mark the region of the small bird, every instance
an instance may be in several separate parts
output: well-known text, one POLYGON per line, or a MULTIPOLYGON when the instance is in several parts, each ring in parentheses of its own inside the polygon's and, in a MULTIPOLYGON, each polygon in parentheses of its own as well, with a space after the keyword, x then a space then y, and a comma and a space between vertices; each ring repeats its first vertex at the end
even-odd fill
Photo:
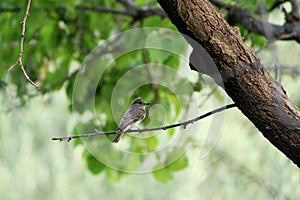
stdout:
POLYGON ((118 129, 117 135, 112 142, 116 143, 119 142, 119 141, 124 133, 131 128, 139 123, 145 118, 146 114, 145 107, 146 105, 150 105, 150 103, 144 102, 144 101, 141 97, 137 97, 131 104, 130 107, 122 118, 119 124, 118 129))

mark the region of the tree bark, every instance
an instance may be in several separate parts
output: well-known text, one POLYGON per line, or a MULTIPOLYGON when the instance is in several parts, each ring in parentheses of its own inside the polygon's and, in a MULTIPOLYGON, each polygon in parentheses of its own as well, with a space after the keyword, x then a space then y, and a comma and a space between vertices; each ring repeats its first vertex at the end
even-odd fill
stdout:
POLYGON ((157 0, 168 15, 172 22, 180 32, 192 38, 195 42, 185 37, 193 48, 190 58, 191 67, 196 69, 201 73, 209 74, 218 84, 222 86, 245 116, 255 125, 270 142, 290 159, 300 168, 300 111, 288 98, 287 94, 280 84, 275 81, 263 67, 256 55, 244 43, 238 31, 231 27, 214 8, 208 0, 157 0), (211 65, 203 65, 201 56, 203 52, 202 46, 206 50, 216 65, 216 69, 211 65))

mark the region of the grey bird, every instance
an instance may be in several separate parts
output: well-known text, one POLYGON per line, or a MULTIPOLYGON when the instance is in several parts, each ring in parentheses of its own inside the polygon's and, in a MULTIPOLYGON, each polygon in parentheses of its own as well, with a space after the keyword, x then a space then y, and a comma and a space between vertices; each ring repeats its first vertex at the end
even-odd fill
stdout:
POLYGON ((112 142, 116 143, 119 142, 119 141, 124 133, 131 128, 135 126, 139 123, 145 118, 146 114, 145 107, 146 105, 150 105, 150 103, 144 102, 144 101, 141 97, 137 97, 131 104, 130 107, 125 114, 121 120, 119 124, 118 129, 117 135, 112 142))

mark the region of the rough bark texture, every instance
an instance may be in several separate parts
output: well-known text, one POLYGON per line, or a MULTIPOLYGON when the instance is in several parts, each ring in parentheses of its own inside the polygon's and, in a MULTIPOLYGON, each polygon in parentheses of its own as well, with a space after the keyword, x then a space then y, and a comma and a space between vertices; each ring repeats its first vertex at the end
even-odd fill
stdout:
POLYGON ((158 0, 163 9, 165 10, 172 22, 180 32, 185 34, 197 41, 197 44, 186 37, 188 41, 194 49, 190 57, 190 63, 192 59, 192 66, 202 73, 206 73, 214 78, 218 84, 222 86, 245 116, 257 127, 270 142, 294 162, 300 168, 300 112, 288 98, 286 93, 282 87, 265 70, 256 56, 243 42, 241 37, 235 29, 229 26, 227 22, 218 14, 208 0, 158 0), (211 65, 200 65, 197 59, 201 60, 200 54, 202 56, 200 45, 207 51, 216 65, 218 73, 211 65))

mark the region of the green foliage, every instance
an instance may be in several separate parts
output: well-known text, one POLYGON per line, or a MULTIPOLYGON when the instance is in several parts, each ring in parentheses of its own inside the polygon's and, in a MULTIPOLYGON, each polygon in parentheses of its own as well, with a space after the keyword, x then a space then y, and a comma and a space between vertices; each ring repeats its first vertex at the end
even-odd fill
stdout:
POLYGON ((107 167, 100 162, 94 157, 86 150, 85 150, 83 154, 83 156, 85 159, 89 170, 94 174, 98 174, 107 167))
MULTIPOLYGON (((257 0, 242 0, 238 1, 230 0, 226 0, 223 2, 231 3, 235 4, 240 7, 243 8, 250 10, 252 12, 256 11, 259 5, 264 6, 266 2, 265 1, 257 0)), ((270 0, 267 0, 267 6, 270 2, 270 0)))
POLYGON ((164 162, 160 162, 153 168, 159 170, 154 170, 152 173, 154 178, 160 182, 165 183, 167 183, 172 180, 174 176, 173 174, 177 171, 182 170, 188 166, 188 158, 184 155, 182 155, 183 150, 179 148, 175 148, 173 151, 169 152, 164 162))
MULTIPOLYGON (((72 134, 92 133, 95 128, 105 131, 116 131, 119 122, 132 100, 139 96, 153 103, 145 120, 141 123, 139 127, 154 127, 163 126, 179 122, 188 107, 190 98, 194 91, 201 93, 204 83, 200 76, 196 83, 181 73, 182 65, 187 72, 188 63, 184 59, 188 46, 182 37, 165 31, 166 29, 177 30, 169 20, 154 16, 135 22, 130 17, 126 16, 81 9, 77 6, 96 6, 120 10, 124 9, 120 4, 109 0, 86 1, 82 0, 48 1, 37 0, 32 2, 29 16, 27 20, 24 46, 23 63, 28 74, 33 80, 41 85, 39 93, 45 94, 62 89, 66 92, 69 102, 69 109, 74 115, 75 120, 72 134), (111 35, 133 28, 143 28, 126 37, 125 41, 114 39, 111 35), (153 31, 147 27, 158 27, 167 28, 153 31)), ((169 129, 160 134, 153 132, 126 134, 121 140, 125 142, 120 145, 121 151, 114 145, 110 143, 114 135, 91 138, 84 140, 75 140, 74 146, 86 148, 82 155, 88 169, 93 174, 105 174, 109 180, 116 181, 128 173, 137 171, 149 161, 146 159, 154 159, 154 163, 146 170, 154 170, 152 174, 155 179, 163 183, 169 182, 174 176, 175 172, 182 170, 188 166, 188 159, 185 154, 185 145, 191 141, 185 139, 163 157, 158 152, 179 130, 169 129)), ((0 21, 1 25, 0 36, 1 47, 0 52, 0 90, 9 85, 15 87, 15 97, 22 105, 26 103, 28 97, 37 95, 27 81, 18 66, 11 71, 7 79, 7 69, 16 62, 19 55, 21 34, 21 24, 26 6, 26 2, 21 3, 12 0, 5 3, 1 1, 0 6, 9 8, 19 4, 21 11, 0 13, 0 21)), ((236 3, 254 12, 260 2, 248 0, 236 3)), ((246 41, 251 41, 253 46, 262 46, 266 41, 260 36, 252 34, 246 41)), ((140 6, 158 6, 157 3, 138 0, 136 4, 140 6)), ((217 90, 214 94, 218 100, 223 101, 222 95, 217 90)), ((243 36, 248 34, 246 30, 240 27, 243 36)))
MULTIPOLYGON (((92 61, 87 60, 86 70, 81 76, 77 77, 75 82, 68 91, 72 93, 73 105, 72 110, 81 116, 76 125, 79 133, 85 133, 93 127, 105 131, 117 130, 117 124, 133 99, 139 96, 143 97, 146 101, 152 102, 155 100, 163 107, 154 107, 148 111, 148 116, 139 126, 156 127, 174 123, 178 121, 183 111, 188 104, 184 99, 188 99, 192 89, 185 86, 191 84, 186 78, 178 76, 177 70, 180 60, 169 52, 155 49, 148 49, 146 50, 134 50, 118 56, 111 62, 104 60, 102 56, 92 61), (88 113, 95 116, 87 123, 84 122, 88 113), (145 67, 144 61, 148 59, 153 62, 151 65, 145 67), (155 80, 151 80, 151 77, 160 80, 157 85, 155 80), (121 99, 125 97, 130 97, 127 102, 121 99), (164 63, 162 67, 153 63, 164 63), (155 86, 157 92, 152 91, 155 86), (167 69, 164 65, 168 65, 167 69), (167 74, 171 72, 175 74, 167 74)), ((111 142, 114 136, 103 137, 85 140, 75 145, 82 144, 91 152, 83 155, 88 167, 93 173, 105 173, 107 178, 111 180, 116 180, 126 174, 121 172, 134 172, 148 160, 148 153, 150 155, 163 145, 161 136, 157 136, 155 132, 141 133, 138 137, 145 137, 146 139, 138 139, 129 136, 138 136, 126 133, 122 140, 127 140, 130 145, 120 151, 116 150, 111 142), (119 173, 112 173, 112 169, 119 171, 119 173), (99 153, 105 151, 105 155, 99 153), (102 165, 108 166, 102 169, 102 165)), ((175 151, 168 154, 167 159, 164 164, 173 166, 165 168, 173 173, 187 166, 187 158, 175 160, 174 156, 181 157, 175 151)), ((175 130, 168 130, 168 134, 173 135, 175 130)), ((184 149, 178 146, 181 150, 184 154, 184 149)))

